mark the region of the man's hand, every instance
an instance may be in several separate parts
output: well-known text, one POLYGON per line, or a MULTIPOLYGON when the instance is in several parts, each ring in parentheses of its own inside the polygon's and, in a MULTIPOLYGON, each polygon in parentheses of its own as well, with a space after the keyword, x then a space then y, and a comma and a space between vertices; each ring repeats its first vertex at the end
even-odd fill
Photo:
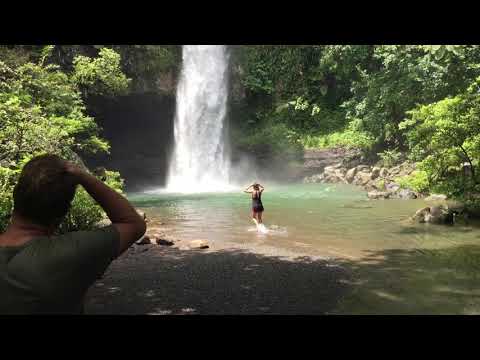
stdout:
POLYGON ((146 230, 146 223, 139 215, 135 209, 128 201, 128 200, 79 166, 69 161, 65 161, 65 170, 75 178, 76 180, 103 209, 120 235, 120 246, 118 250, 118 256, 128 249, 132 244, 143 236, 146 230))
POLYGON ((76 179, 76 181, 80 184, 83 177, 88 174, 85 170, 76 164, 70 161, 65 161, 65 170, 76 179))

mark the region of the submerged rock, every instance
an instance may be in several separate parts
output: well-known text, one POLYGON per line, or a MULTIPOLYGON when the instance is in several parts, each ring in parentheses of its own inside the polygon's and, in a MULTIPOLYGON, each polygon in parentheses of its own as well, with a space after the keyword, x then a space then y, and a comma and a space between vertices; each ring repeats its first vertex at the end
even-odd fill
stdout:
POLYGON ((367 195, 370 199, 387 199, 389 198, 391 194, 389 192, 383 191, 370 191, 372 192, 368 192, 367 195))

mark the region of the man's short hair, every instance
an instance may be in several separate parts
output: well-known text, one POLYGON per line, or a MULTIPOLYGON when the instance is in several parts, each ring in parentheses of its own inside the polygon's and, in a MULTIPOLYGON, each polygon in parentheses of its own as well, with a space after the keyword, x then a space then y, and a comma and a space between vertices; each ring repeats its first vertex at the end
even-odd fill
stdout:
POLYGON ((66 170, 64 161, 59 156, 53 155, 42 155, 34 158, 25 165, 22 171, 13 193, 14 207, 14 211, 23 217, 37 224, 47 226, 58 225, 63 219, 69 210, 75 194, 76 186, 74 179, 66 170))

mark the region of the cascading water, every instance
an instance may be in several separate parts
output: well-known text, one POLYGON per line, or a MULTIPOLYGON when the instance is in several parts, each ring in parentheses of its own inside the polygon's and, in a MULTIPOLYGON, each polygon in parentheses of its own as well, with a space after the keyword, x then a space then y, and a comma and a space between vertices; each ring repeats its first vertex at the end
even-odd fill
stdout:
POLYGON ((167 183, 167 190, 175 192, 203 192, 225 190, 229 188, 230 159, 227 153, 224 134, 228 95, 228 53, 225 45, 183 45, 183 62, 181 75, 177 90, 177 104, 174 131, 174 147, 171 159, 167 183))

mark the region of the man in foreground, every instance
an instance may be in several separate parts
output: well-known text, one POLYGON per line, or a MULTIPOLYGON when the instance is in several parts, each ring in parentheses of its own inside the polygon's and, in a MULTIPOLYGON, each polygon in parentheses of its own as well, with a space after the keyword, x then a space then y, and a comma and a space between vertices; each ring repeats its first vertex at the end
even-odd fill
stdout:
POLYGON ((71 163, 65 161, 54 155, 44 155, 35 158, 25 165, 14 191, 14 207, 11 222, 6 231, 0 235, 0 314, 47 314, 58 313, 79 314, 83 313, 84 296, 91 285, 102 275, 113 260, 125 251, 136 241, 143 236, 146 230, 146 224, 129 202, 121 195, 90 174, 71 163), (113 224, 95 231, 78 231, 54 237, 54 232, 69 210, 78 184, 82 186, 104 210, 113 224))

